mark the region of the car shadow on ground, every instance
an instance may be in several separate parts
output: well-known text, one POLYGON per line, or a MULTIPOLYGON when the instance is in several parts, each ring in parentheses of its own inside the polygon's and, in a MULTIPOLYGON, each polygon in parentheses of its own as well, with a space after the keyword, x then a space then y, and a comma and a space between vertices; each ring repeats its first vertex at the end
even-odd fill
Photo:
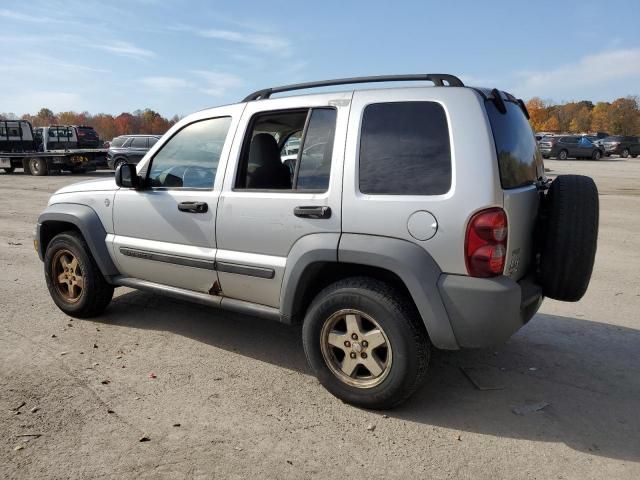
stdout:
MULTIPOLYGON (((464 431, 459 439, 464 442, 464 432, 526 440, 563 443, 574 449, 595 455, 631 461, 640 461, 640 416, 638 410, 640 395, 640 331, 583 319, 539 314, 506 344, 496 349, 452 352, 435 351, 432 357, 428 378, 424 385, 407 403, 387 413, 391 418, 464 431)), ((257 318, 228 313, 143 292, 132 291, 118 296, 104 315, 94 321, 127 327, 166 331, 262 361, 309 374, 301 343, 301 329, 257 318)))

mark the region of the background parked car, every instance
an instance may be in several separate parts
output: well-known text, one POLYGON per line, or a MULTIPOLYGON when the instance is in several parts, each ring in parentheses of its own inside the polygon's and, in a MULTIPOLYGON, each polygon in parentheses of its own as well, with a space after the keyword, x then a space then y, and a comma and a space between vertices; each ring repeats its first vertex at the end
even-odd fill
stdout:
POLYGON ((98 134, 93 127, 89 126, 80 125, 74 127, 76 131, 77 137, 78 148, 99 148, 101 144, 98 134))
POLYGON ((640 154, 640 138, 633 136, 611 136, 603 139, 604 150, 606 157, 614 154, 619 155, 623 158, 631 156, 635 158, 640 154))
POLYGON ((125 135, 114 138, 111 142, 107 155, 107 162, 110 169, 115 169, 120 165, 128 163, 133 164, 137 164, 151 147, 158 141, 161 135, 125 135))
POLYGON ((586 137, 574 136, 564 136, 560 137, 553 137, 553 140, 542 139, 539 146, 542 155, 546 158, 555 157, 561 160, 565 160, 568 158, 573 158, 582 159, 580 158, 599 160, 602 156, 602 150, 586 137))

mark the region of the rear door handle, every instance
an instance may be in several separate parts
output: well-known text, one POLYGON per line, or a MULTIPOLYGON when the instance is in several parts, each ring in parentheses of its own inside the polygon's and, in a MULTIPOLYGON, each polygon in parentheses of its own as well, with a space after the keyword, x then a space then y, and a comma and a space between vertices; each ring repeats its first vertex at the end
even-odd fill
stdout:
POLYGON ((208 210, 208 204, 205 202, 182 202, 178 204, 178 210, 180 211, 192 213, 206 213, 208 210))
POLYGON ((299 206, 294 208, 294 216, 302 218, 323 219, 327 219, 331 217, 331 211, 330 207, 326 206, 299 206))

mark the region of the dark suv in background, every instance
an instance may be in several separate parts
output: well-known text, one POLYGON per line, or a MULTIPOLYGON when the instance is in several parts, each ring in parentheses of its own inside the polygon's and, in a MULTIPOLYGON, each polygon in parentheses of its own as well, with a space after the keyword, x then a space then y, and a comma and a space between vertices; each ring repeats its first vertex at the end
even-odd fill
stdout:
POLYGON ((110 169, 116 169, 119 165, 128 164, 137 164, 151 147, 156 143, 161 136, 159 135, 124 135, 115 138, 111 141, 107 156, 107 162, 110 169))
POLYGON ((77 136, 77 140, 78 148, 98 148, 102 145, 98 134, 93 127, 80 125, 81 126, 74 126, 77 136))
POLYGON ((620 155, 623 159, 631 156, 635 158, 640 154, 640 137, 630 136, 611 136, 603 139, 604 152, 606 156, 614 155, 620 155))
POLYGON ((603 153, 601 149, 586 137, 570 135, 572 136, 544 137, 539 143, 539 149, 544 158, 556 157, 561 160, 565 160, 569 158, 582 159, 580 158, 599 160, 603 153))

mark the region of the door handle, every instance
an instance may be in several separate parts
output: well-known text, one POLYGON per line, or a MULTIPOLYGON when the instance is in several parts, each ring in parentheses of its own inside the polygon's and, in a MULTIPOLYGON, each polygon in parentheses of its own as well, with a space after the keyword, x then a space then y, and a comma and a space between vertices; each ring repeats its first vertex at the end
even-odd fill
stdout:
POLYGON ((180 211, 192 213, 206 213, 208 210, 208 204, 205 202, 182 202, 178 204, 178 210, 180 211))
POLYGON ((302 218, 323 219, 327 219, 331 217, 331 211, 330 207, 326 206, 299 206, 294 208, 294 216, 302 218))

